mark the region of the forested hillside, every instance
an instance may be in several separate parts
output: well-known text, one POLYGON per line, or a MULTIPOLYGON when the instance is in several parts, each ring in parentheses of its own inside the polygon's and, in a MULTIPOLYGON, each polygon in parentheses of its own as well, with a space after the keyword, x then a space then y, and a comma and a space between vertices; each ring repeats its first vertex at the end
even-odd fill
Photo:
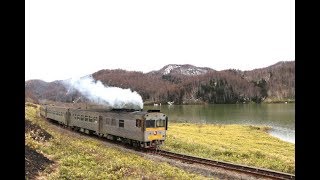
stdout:
MULTIPOLYGON (((95 80, 99 80, 105 85, 131 89, 138 92, 142 97, 145 103, 165 103, 172 100, 176 104, 214 103, 228 103, 269 102, 294 101, 295 97, 295 61, 283 61, 267 67, 248 71, 242 71, 233 69, 218 71, 205 67, 197 67, 188 64, 184 65, 170 64, 157 71, 146 73, 132 71, 118 70, 101 70, 92 74, 92 76, 95 80)), ((40 80, 28 80, 25 84, 26 99, 36 101, 43 99, 66 102, 71 102, 79 99, 81 95, 78 91, 70 92, 63 85, 62 81, 56 81, 48 83, 40 80)), ((80 101, 86 101, 86 97, 82 97, 80 101)))

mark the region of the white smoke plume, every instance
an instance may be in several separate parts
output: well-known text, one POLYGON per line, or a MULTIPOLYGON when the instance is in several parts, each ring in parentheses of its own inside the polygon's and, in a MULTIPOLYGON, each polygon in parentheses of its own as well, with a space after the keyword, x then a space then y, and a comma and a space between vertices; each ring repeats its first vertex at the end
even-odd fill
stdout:
POLYGON ((143 101, 141 96, 135 91, 134 92, 129 89, 124 89, 117 87, 112 87, 104 86, 101 81, 94 82, 96 81, 90 76, 86 76, 88 77, 80 78, 73 78, 65 81, 67 86, 69 86, 69 88, 73 88, 77 89, 80 93, 91 101, 98 104, 111 106, 111 107, 116 108, 139 109, 137 110, 143 109, 143 101))

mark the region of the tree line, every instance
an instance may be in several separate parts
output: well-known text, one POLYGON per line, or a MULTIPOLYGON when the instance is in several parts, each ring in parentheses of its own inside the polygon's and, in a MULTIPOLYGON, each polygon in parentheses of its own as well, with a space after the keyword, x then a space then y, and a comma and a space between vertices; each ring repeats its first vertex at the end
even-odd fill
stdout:
MULTIPOLYGON (((170 73, 164 75, 160 73, 145 73, 133 71, 117 70, 101 70, 92 74, 92 77, 96 80, 100 80, 106 86, 113 86, 123 88, 128 88, 139 93, 145 102, 156 103, 165 103, 169 101, 173 101, 177 104, 185 104, 208 103, 214 104, 237 103, 244 103, 253 102, 260 103, 264 101, 283 101, 289 99, 295 99, 295 61, 287 61, 285 62, 279 62, 271 66, 264 68, 256 69, 249 71, 242 71, 234 69, 219 71, 212 70, 200 75, 184 75, 180 73, 170 73)), ((33 81, 31 82, 26 82, 26 96, 33 99, 46 99, 65 102, 71 102, 82 95, 78 92, 67 93, 67 89, 63 86, 61 81, 57 81, 46 83, 33 81)), ((84 96, 80 101, 87 101, 84 96)))

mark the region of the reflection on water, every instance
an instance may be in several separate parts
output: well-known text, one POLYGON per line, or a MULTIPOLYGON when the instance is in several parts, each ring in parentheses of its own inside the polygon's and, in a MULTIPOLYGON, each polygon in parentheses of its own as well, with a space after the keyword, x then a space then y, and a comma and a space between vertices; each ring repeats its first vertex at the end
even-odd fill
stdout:
POLYGON ((279 138, 286 141, 294 143, 295 141, 295 104, 214 104, 212 105, 174 105, 170 106, 166 105, 158 106, 145 106, 144 109, 159 109, 168 115, 170 121, 179 122, 204 123, 229 124, 263 125, 272 127, 270 134, 279 138))
POLYGON ((288 129, 279 127, 274 127, 268 132, 273 136, 278 137, 280 139, 288 142, 295 143, 295 130, 288 129))

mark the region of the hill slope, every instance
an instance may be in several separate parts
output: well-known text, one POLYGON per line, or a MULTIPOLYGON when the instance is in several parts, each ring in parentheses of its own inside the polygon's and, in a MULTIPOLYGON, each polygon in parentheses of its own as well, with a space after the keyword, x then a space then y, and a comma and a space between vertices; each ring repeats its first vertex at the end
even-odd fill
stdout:
MULTIPOLYGON (((269 102, 286 101, 295 99, 295 61, 282 61, 270 66, 249 71, 243 71, 232 69, 217 71, 210 68, 198 67, 187 64, 183 65, 171 64, 165 66, 160 70, 147 73, 132 71, 118 70, 110 70, 106 69, 95 72, 91 75, 95 80, 99 80, 105 85, 131 89, 138 92, 142 97, 145 102, 160 102, 165 103, 168 101, 173 101, 177 104, 200 103, 238 103, 255 102, 259 103, 264 101, 269 102)), ((69 92, 63 85, 63 81, 54 81, 49 83, 39 80, 30 80, 25 83, 26 98, 35 100, 46 99, 64 102, 71 102, 77 100, 82 95, 78 92, 69 92)), ((86 97, 82 97, 80 101, 86 101, 86 97)))

